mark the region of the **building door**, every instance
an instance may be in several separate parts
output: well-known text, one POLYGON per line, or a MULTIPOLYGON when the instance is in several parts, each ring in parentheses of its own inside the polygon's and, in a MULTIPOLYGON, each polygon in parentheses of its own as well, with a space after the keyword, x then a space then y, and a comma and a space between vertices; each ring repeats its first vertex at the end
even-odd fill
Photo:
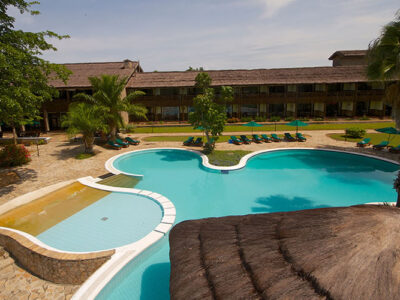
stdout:
POLYGON ((361 116, 366 115, 368 111, 367 107, 367 103, 364 101, 357 101, 356 104, 356 116, 361 116))
POLYGON ((339 108, 339 103, 328 103, 330 104, 326 104, 326 116, 329 117, 336 117, 338 116, 339 108))

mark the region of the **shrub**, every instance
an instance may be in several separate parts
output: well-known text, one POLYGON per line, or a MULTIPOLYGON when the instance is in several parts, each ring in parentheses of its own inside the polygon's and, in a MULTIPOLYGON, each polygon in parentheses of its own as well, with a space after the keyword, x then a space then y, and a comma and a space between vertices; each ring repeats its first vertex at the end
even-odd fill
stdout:
POLYGON ((6 167, 19 166, 27 163, 31 161, 30 154, 28 150, 22 145, 16 145, 12 144, 10 145, 6 145, 0 152, 0 166, 2 167, 6 167))
POLYGON ((264 117, 259 116, 255 118, 255 121, 258 122, 265 122, 266 120, 266 118, 264 117))
POLYGON ((279 116, 271 116, 270 118, 270 122, 279 122, 281 119, 281 117, 279 116))
POLYGON ((370 118, 365 115, 361 117, 360 116, 359 120, 370 120, 370 118))
POLYGON ((309 121, 309 118, 305 117, 301 118, 298 120, 302 121, 306 122, 309 121))
POLYGON ((241 120, 243 122, 248 122, 252 121, 252 117, 242 117, 241 120))
POLYGON ((346 136, 352 138, 361 138, 365 135, 366 131, 364 129, 356 128, 348 128, 344 131, 346 132, 346 136))
POLYGON ((137 127, 132 124, 127 124, 124 129, 125 133, 134 133, 136 128, 137 127))
POLYGON ((229 118, 227 119, 227 123, 237 123, 241 121, 239 120, 241 119, 237 118, 232 117, 234 118, 229 118))
POLYGON ((324 118, 322 117, 316 117, 312 120, 317 121, 324 121, 324 118))
POLYGON ((289 122, 294 120, 294 117, 287 117, 286 116, 285 121, 289 122))

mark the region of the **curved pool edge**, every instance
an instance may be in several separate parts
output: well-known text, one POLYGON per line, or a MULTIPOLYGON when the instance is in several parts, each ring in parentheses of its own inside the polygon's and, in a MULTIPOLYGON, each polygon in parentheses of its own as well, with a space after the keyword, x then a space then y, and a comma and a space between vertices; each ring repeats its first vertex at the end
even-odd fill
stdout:
POLYGON ((138 176, 143 177, 143 175, 135 174, 121 171, 114 167, 113 163, 117 159, 124 156, 134 153, 155 151, 158 150, 177 150, 190 152, 198 154, 202 160, 202 163, 204 167, 214 170, 225 171, 229 171, 238 170, 244 168, 247 164, 248 160, 255 156, 265 153, 272 152, 292 150, 303 150, 326 151, 344 153, 363 156, 380 160, 395 164, 400 166, 400 163, 394 160, 389 159, 369 154, 335 149, 326 148, 306 147, 290 147, 269 149, 265 149, 252 152, 244 156, 240 159, 239 163, 233 166, 218 166, 210 164, 207 155, 197 150, 175 147, 162 147, 158 148, 151 148, 135 150, 127 152, 114 156, 107 160, 105 164, 105 168, 111 173, 116 174, 124 174, 130 176, 138 176))
POLYGON ((157 203, 161 208, 163 212, 163 216, 158 226, 157 226, 143 238, 130 244, 115 248, 115 254, 86 280, 73 296, 70 300, 87 300, 94 299, 100 292, 123 267, 147 249, 161 240, 170 230, 175 222, 176 214, 176 209, 172 202, 167 198, 160 194, 145 190, 108 186, 97 183, 98 179, 89 176, 77 179, 80 183, 93 188, 100 189, 112 192, 117 192, 130 193, 143 196, 157 203))
MULTIPOLYGON (((149 191, 130 188, 113 187, 96 183, 101 179, 88 176, 51 185, 29 193, 19 196, 0 206, 0 211, 4 213, 15 208, 35 200, 56 190, 74 182, 79 182, 84 185, 97 189, 113 192, 120 192, 133 194, 145 197, 159 205, 163 214, 160 223, 150 232, 144 237, 135 242, 118 247, 96 251, 80 252, 67 251, 54 248, 41 241, 34 236, 22 231, 6 227, 0 227, 0 241, 13 245, 8 247, 12 255, 14 247, 22 247, 36 255, 42 256, 47 259, 55 258, 55 260, 70 262, 73 261, 82 262, 87 259, 92 260, 108 257, 88 275, 84 281, 78 284, 82 284, 78 291, 73 295, 72 299, 94 299, 104 286, 129 262, 145 250, 159 241, 167 234, 172 227, 176 217, 176 209, 172 202, 167 198, 160 194, 149 191)), ((32 271, 32 266, 39 265, 36 260, 31 266, 29 261, 20 264, 27 269, 32 271)), ((49 277, 47 280, 55 282, 49 277)), ((41 277, 46 279, 46 275, 41 277)))

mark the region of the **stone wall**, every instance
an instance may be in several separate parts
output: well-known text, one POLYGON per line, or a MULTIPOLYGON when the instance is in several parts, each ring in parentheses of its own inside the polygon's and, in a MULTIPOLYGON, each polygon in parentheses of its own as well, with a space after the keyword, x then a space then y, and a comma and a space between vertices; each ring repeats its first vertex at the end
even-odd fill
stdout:
POLYGON ((65 284, 81 284, 112 256, 116 250, 111 250, 93 253, 89 253, 75 254, 58 252, 46 249, 34 243, 27 238, 13 231, 4 228, 0 228, 0 246, 3 246, 18 263, 24 268, 35 275, 50 282, 65 284))

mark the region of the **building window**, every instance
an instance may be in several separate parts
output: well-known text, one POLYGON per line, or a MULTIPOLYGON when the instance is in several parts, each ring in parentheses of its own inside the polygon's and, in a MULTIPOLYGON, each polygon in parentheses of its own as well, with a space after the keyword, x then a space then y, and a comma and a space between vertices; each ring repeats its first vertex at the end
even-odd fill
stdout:
POLYGON ((144 92, 145 94, 145 96, 153 96, 153 89, 141 89, 140 91, 144 92))
POLYGON ((269 104, 269 112, 270 116, 283 116, 284 114, 284 104, 282 103, 278 103, 274 104, 269 104))
POLYGON ((298 86, 299 93, 300 92, 313 92, 314 90, 313 85, 311 84, 302 84, 298 86))
POLYGON ((369 83, 365 82, 360 82, 362 83, 358 83, 357 88, 358 90, 363 91, 367 90, 371 90, 371 85, 369 83))
POLYGON ((326 87, 325 84, 316 84, 315 87, 315 91, 318 92, 324 92, 326 91, 326 87))
POLYGON ((245 105, 242 105, 241 108, 241 113, 242 117, 257 116, 258 111, 257 104, 249 104, 245 105))
POLYGON ((179 88, 160 88, 160 95, 163 96, 172 96, 179 95, 179 88))
POLYGON ((343 85, 339 83, 336 83, 332 84, 328 84, 328 91, 331 92, 336 92, 341 91, 343 90, 342 86, 343 85))
POLYGON ((295 85, 288 85, 287 87, 287 91, 290 93, 295 93, 297 90, 297 86, 295 85))
POLYGON ((277 93, 281 93, 281 94, 285 92, 285 87, 283 86, 269 86, 269 93, 272 94, 277 93))
POLYGON ((179 106, 172 106, 170 107, 162 107, 162 116, 163 120, 178 120, 179 118, 179 106))
POLYGON ((245 86, 247 87, 242 87, 242 94, 245 95, 258 95, 259 93, 259 87, 257 86, 245 86))

